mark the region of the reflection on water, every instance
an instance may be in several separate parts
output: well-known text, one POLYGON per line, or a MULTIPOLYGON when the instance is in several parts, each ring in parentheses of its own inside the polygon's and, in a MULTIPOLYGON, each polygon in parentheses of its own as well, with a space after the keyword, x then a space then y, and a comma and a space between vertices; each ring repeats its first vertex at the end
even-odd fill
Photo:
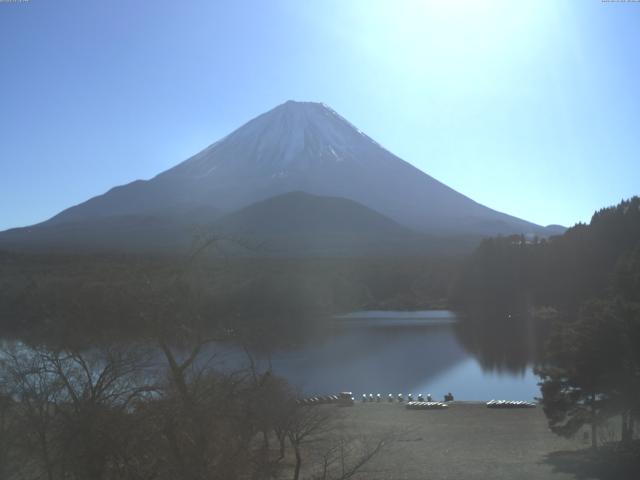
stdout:
MULTIPOLYGON (((441 399, 446 392, 452 392, 457 400, 487 400, 493 398, 530 400, 539 394, 536 377, 532 372, 531 364, 535 354, 533 329, 529 328, 526 321, 513 322, 509 318, 490 321, 477 317, 459 321, 454 313, 448 311, 388 312, 357 312, 328 320, 328 331, 299 347, 256 358, 259 368, 266 368, 270 361, 275 373, 285 378, 295 387, 306 394, 324 394, 347 390, 356 393, 396 393, 432 394, 435 399, 441 399)), ((243 350, 228 344, 210 345, 210 351, 204 352, 203 359, 214 355, 219 368, 236 369, 248 366, 248 358, 243 350)), ((164 357, 157 351, 158 365, 164 365, 164 357)))
POLYGON ((522 374, 531 369, 531 364, 541 356, 541 348, 548 330, 548 324, 535 318, 529 313, 514 315, 505 312, 475 312, 455 325, 456 336, 465 349, 476 358, 484 371, 493 371, 516 374, 522 374))
MULTIPOLYGON (((503 336, 487 335, 474 336, 477 332, 464 330, 467 322, 458 322, 454 313, 446 311, 424 311, 420 312, 359 312, 335 318, 331 333, 299 348, 275 354, 270 359, 275 372, 306 393, 325 393, 349 390, 358 393, 430 393, 438 399, 450 390, 459 400, 484 400, 493 398, 530 399, 538 395, 537 378, 532 372, 526 352, 503 336), (514 358, 508 353, 512 347, 519 353, 514 358), (488 359, 478 356, 488 352, 493 355, 488 359)), ((235 366, 242 358, 242 354, 228 350, 224 362, 235 366)))

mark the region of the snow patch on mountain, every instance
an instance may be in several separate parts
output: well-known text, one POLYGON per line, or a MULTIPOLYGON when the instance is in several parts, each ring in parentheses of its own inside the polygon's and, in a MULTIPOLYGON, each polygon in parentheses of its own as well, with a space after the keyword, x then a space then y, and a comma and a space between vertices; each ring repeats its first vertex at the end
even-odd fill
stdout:
POLYGON ((166 174, 200 178, 214 171, 219 166, 227 170, 239 170, 256 168, 271 176, 286 169, 307 170, 312 166, 318 166, 327 161, 336 162, 356 161, 364 156, 371 156, 372 150, 380 148, 379 144, 359 130, 332 109, 322 103, 289 101, 281 105, 247 123, 211 146, 165 173, 166 174))

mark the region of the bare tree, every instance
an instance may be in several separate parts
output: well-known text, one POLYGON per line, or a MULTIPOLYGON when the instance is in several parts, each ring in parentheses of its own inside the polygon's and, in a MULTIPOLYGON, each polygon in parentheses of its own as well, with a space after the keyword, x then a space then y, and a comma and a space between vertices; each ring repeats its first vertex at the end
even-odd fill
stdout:
POLYGON ((346 480, 362 473, 367 464, 382 452, 387 445, 392 442, 395 436, 390 434, 377 438, 371 439, 361 436, 352 437, 341 435, 335 436, 326 448, 321 454, 319 464, 318 473, 313 474, 312 478, 315 480, 346 480))
POLYGON ((319 406, 298 406, 293 414, 288 418, 287 435, 295 459, 292 476, 293 480, 299 480, 303 476, 315 480, 346 480, 364 472, 365 467, 399 436, 395 432, 383 432, 379 435, 367 436, 350 434, 342 421, 343 417, 334 406, 321 405, 319 406))
POLYGON ((140 355, 140 350, 110 347, 81 353, 76 351, 47 349, 43 347, 31 349, 22 346, 2 353, 3 384, 9 385, 15 402, 15 415, 23 434, 18 445, 24 458, 30 460, 21 467, 26 472, 40 472, 49 480, 59 477, 97 479, 102 478, 127 447, 125 442, 129 415, 135 401, 153 392, 153 386, 144 382, 143 375, 145 370, 140 355))
POLYGON ((20 345, 2 351, 2 382, 11 393, 17 403, 15 412, 19 429, 24 433, 16 441, 16 447, 27 461, 20 467, 22 471, 40 471, 44 477, 50 480, 54 480, 55 476, 57 451, 54 440, 56 417, 56 405, 62 396, 62 385, 58 378, 47 373, 47 366, 43 357, 28 350, 20 345))
POLYGON ((295 480, 299 479, 303 461, 302 449, 305 443, 313 441, 330 430, 330 426, 334 411, 323 408, 300 407, 295 410, 288 420, 286 430, 289 441, 293 449, 295 457, 295 464, 293 478, 295 480))
POLYGON ((0 478, 9 478, 13 469, 13 465, 12 458, 15 453, 15 439, 17 432, 15 428, 15 420, 16 416, 15 407, 16 406, 10 390, 4 379, 0 379, 0 478))

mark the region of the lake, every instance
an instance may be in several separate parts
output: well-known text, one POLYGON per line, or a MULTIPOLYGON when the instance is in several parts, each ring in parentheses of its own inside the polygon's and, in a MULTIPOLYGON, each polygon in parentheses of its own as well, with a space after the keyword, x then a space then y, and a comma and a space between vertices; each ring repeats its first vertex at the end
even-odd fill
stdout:
MULTIPOLYGON (((524 361, 517 365, 496 366, 495 362, 488 368, 486 359, 480 358, 481 353, 473 353, 465 344, 456 313, 448 311, 420 311, 412 312, 368 311, 333 317, 328 333, 300 347, 272 355, 271 361, 274 372, 283 377, 305 394, 323 394, 352 390, 358 397, 363 393, 424 394, 431 393, 434 399, 441 399, 445 393, 451 392, 457 400, 488 400, 492 398, 530 400, 539 395, 538 378, 533 374, 531 363, 524 361)), ((236 366, 242 361, 242 354, 228 349, 220 361, 224 364, 236 366)), ((509 344, 509 338, 497 343, 509 344)), ((264 366, 267 359, 263 358, 259 362, 264 366)), ((492 344, 492 355, 497 348, 492 344)))

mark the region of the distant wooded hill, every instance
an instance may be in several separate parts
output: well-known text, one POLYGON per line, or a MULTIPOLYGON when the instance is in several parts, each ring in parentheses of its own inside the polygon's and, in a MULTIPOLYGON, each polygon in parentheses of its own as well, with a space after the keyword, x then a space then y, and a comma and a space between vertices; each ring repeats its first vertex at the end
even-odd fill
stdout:
POLYGON ((571 310, 587 299, 614 293, 635 301, 640 300, 640 197, 634 197, 615 206, 602 209, 594 214, 589 224, 579 224, 567 230, 563 235, 539 240, 530 241, 521 236, 509 236, 485 239, 465 263, 460 273, 453 292, 453 299, 457 305, 468 307, 487 305, 502 305, 513 310, 519 306, 552 305, 571 310))

